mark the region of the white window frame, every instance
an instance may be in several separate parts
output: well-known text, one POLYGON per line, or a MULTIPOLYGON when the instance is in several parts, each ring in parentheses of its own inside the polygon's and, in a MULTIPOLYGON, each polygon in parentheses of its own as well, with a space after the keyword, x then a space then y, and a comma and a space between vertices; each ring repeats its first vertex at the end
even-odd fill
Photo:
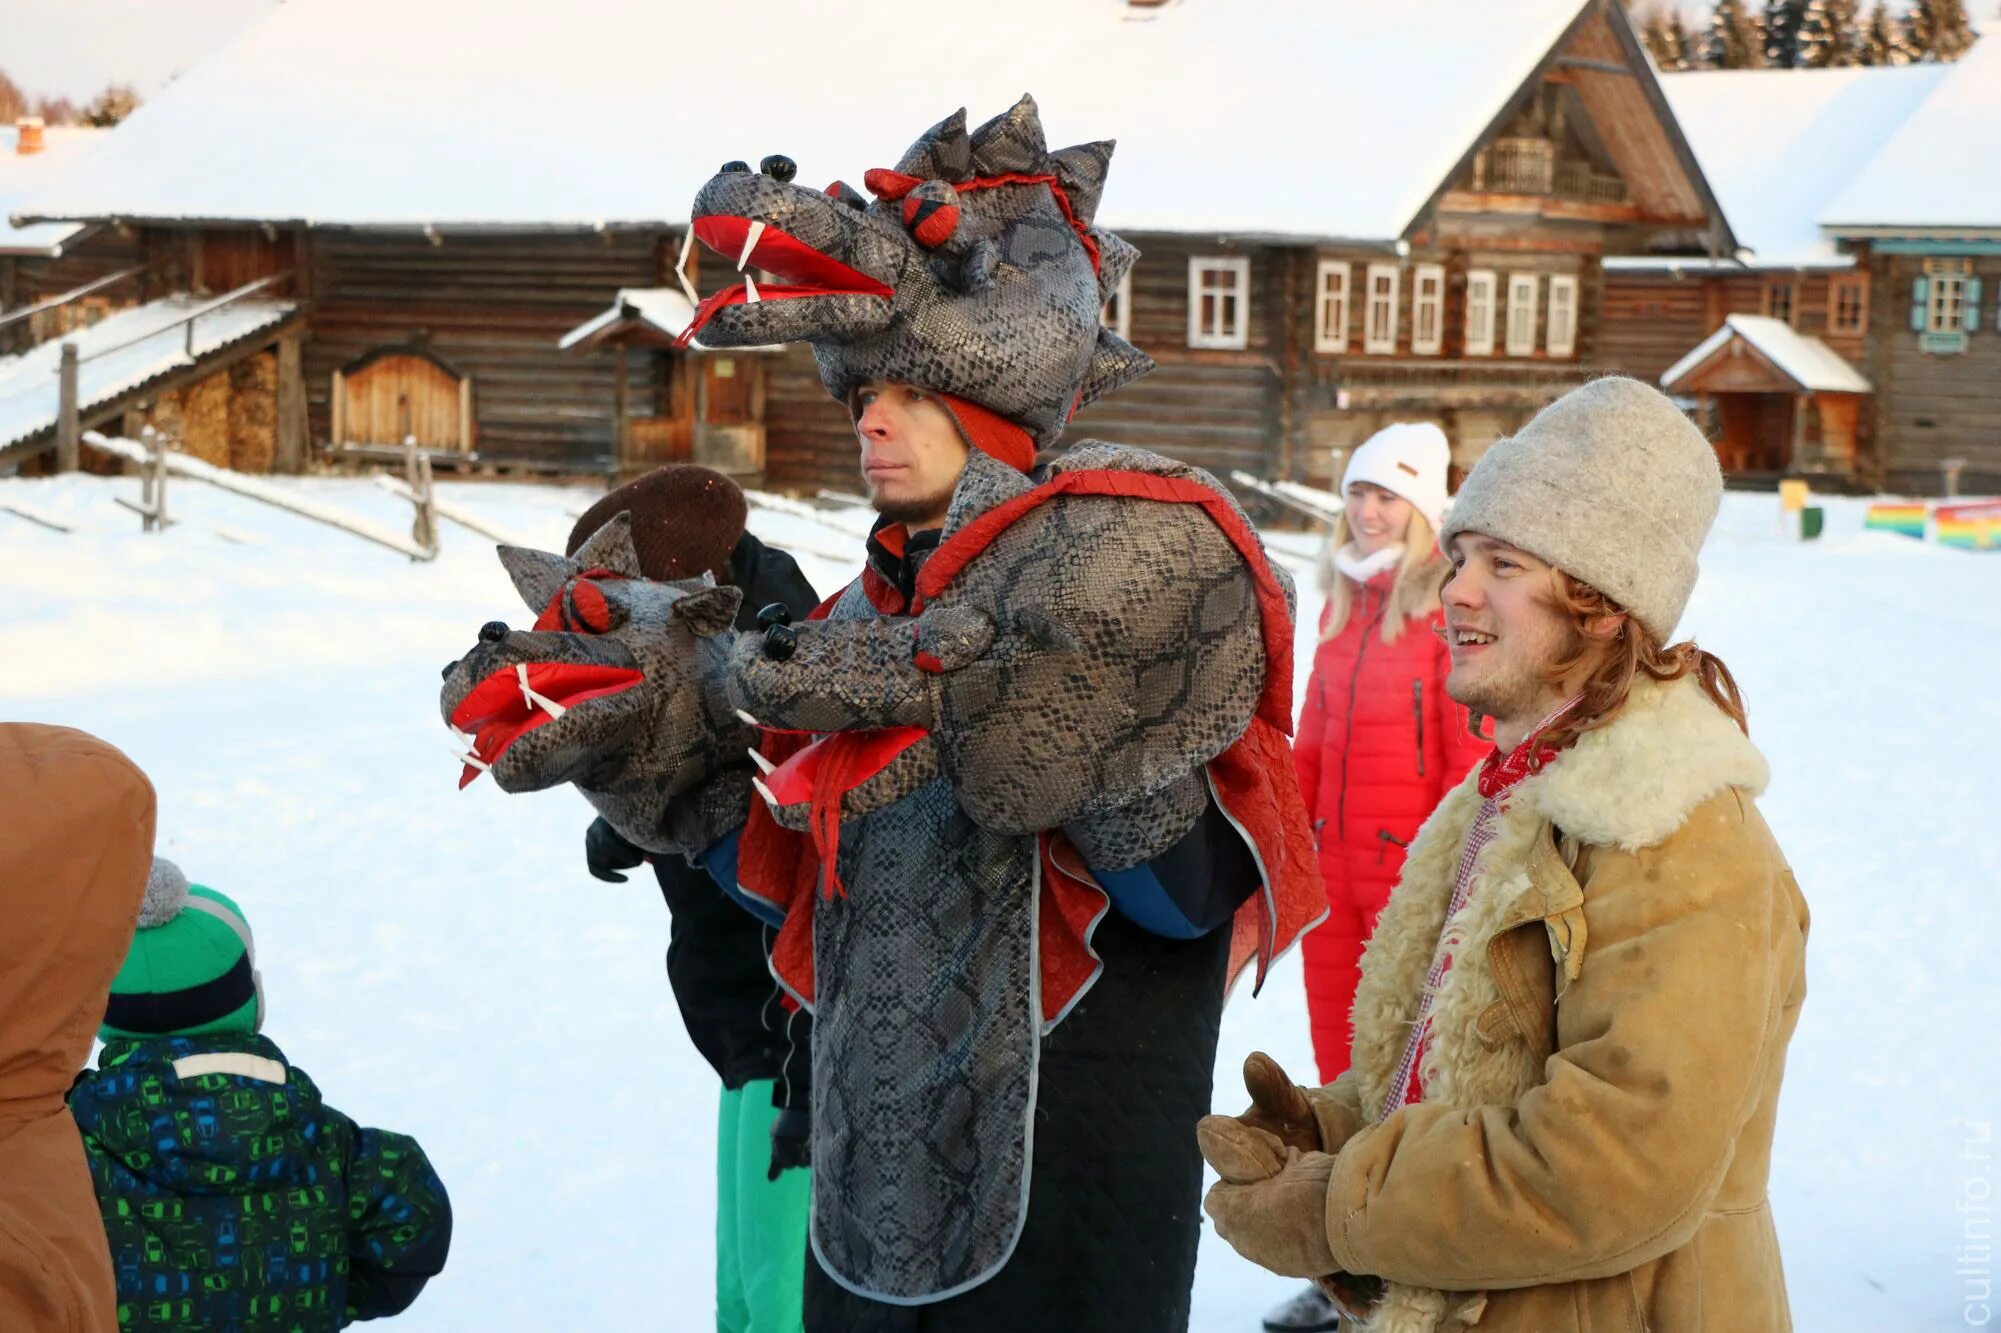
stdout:
POLYGON ((1189 303, 1187 342, 1190 348, 1244 350, 1248 345, 1250 295, 1249 286, 1249 258, 1242 256, 1196 256, 1189 259, 1188 297, 1189 303), (1220 321, 1215 329, 1204 328, 1202 306, 1206 295, 1215 295, 1220 316, 1227 302, 1234 304, 1234 320, 1220 321), (1207 280, 1210 275, 1228 275, 1228 285, 1216 285, 1207 280))
POLYGON ((1394 263, 1373 263, 1367 266, 1365 297, 1364 351, 1369 354, 1395 354, 1397 342, 1401 267, 1394 263), (1377 288, 1378 277, 1388 277, 1387 297, 1379 303, 1377 288), (1377 319, 1379 306, 1386 317, 1381 321, 1377 319), (1386 325, 1386 331, 1379 334, 1379 324, 1386 325))
POLYGON ((1495 349, 1496 316, 1500 289, 1496 272, 1489 269, 1475 269, 1468 272, 1465 338, 1465 354, 1469 356, 1491 356, 1495 349), (1484 298, 1478 294, 1484 288, 1484 298))
POLYGON ((1508 274, 1508 296, 1505 319, 1505 351, 1509 357, 1533 356, 1535 349, 1540 277, 1537 273, 1518 273, 1508 274), (1517 337, 1518 327, 1522 336, 1517 337))
POLYGON ((1926 309, 1926 333, 1956 333, 1964 331, 1964 293, 1970 274, 1962 272, 1933 272, 1928 275, 1929 281, 1926 309))
POLYGON ((1438 355, 1443 349, 1446 269, 1439 264, 1418 264, 1413 271, 1413 314, 1411 351, 1417 355, 1438 355))
POLYGON ((1315 350, 1320 353, 1346 353, 1349 347, 1352 266, 1348 261, 1322 259, 1318 262, 1315 289, 1315 350), (1330 278, 1339 278, 1334 290, 1330 291, 1330 278))
POLYGON ((1130 266, 1122 276, 1111 298, 1101 309, 1101 323, 1114 334, 1123 339, 1130 340, 1132 270, 1130 266))
POLYGON ((1547 315, 1546 350, 1551 357, 1570 357, 1575 353, 1579 320, 1579 279, 1573 275, 1552 275, 1549 279, 1547 315), (1559 303, 1559 292, 1565 298, 1559 303), (1559 324, 1560 309, 1563 323, 1559 324))

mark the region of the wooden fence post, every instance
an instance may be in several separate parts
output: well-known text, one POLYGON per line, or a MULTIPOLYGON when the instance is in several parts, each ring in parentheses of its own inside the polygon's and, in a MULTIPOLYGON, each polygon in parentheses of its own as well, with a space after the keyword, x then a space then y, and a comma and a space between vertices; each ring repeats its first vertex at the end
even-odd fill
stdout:
POLYGON ((65 341, 60 347, 59 380, 59 398, 57 426, 57 470, 64 473, 76 471, 80 465, 79 369, 78 350, 74 341, 65 341))
POLYGON ((430 460, 428 454, 419 452, 415 435, 406 435, 404 440, 406 479, 412 493, 415 511, 411 533, 413 542, 435 555, 438 545, 430 460))
POLYGON ((147 526, 154 531, 165 531, 169 524, 166 496, 167 482, 167 461, 168 443, 164 436, 156 434, 154 438, 154 448, 148 464, 148 470, 152 477, 151 494, 151 511, 147 519, 147 526))

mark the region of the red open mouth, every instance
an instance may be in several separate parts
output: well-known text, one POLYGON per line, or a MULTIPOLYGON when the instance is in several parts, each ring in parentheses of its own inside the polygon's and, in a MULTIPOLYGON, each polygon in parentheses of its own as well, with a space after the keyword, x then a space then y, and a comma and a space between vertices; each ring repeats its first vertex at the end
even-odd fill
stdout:
POLYGON ((491 767, 516 740, 580 704, 628 690, 644 681, 644 673, 634 668, 576 663, 531 662, 506 666, 483 678, 452 712, 449 720, 461 733, 471 734, 471 751, 458 785, 462 789, 491 767))
POLYGON ((815 296, 862 295, 892 299, 893 288, 823 253, 781 229, 740 216, 711 215, 693 221, 695 237, 718 254, 737 257, 739 272, 753 266, 778 277, 782 282, 762 284, 745 281, 706 297, 687 329, 677 338, 677 346, 685 346, 718 310, 728 306, 815 296))

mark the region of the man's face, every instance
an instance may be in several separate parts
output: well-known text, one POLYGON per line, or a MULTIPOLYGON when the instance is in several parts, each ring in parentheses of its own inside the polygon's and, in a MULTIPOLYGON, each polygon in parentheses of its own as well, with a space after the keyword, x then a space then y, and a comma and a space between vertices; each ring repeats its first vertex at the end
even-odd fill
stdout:
POLYGON ((857 423, 862 477, 875 510, 884 516, 917 529, 942 526, 969 452, 950 415, 936 396, 914 385, 893 381, 867 381, 856 391, 857 423))
POLYGON ((1571 650, 1573 639, 1565 617, 1550 603, 1561 576, 1551 565, 1517 548, 1476 532, 1455 533, 1447 549, 1453 571, 1442 592, 1451 666, 1445 690, 1458 702, 1495 720, 1497 733, 1532 726, 1562 701, 1561 687, 1548 677, 1571 650))

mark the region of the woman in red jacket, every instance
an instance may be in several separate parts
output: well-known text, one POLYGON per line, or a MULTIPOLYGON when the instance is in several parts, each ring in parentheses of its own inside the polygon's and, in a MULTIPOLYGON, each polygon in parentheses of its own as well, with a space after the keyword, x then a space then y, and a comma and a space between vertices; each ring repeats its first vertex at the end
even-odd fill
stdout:
MULTIPOLYGON (((1321 1083, 1329 1083, 1349 1066, 1352 1007, 1363 946, 1400 875, 1405 849, 1440 799, 1492 747, 1469 732, 1466 710, 1449 699, 1442 685, 1451 665, 1443 639, 1439 594, 1446 566, 1435 539, 1447 502, 1448 441, 1431 423, 1395 423, 1355 449, 1341 481, 1345 505, 1322 559, 1321 583, 1328 600, 1294 749, 1302 791, 1316 835, 1331 915, 1301 940, 1312 1037, 1321 1083)), ((1299 1333, 1336 1327, 1335 1311, 1313 1287, 1265 1317, 1273 1333, 1299 1333)))

